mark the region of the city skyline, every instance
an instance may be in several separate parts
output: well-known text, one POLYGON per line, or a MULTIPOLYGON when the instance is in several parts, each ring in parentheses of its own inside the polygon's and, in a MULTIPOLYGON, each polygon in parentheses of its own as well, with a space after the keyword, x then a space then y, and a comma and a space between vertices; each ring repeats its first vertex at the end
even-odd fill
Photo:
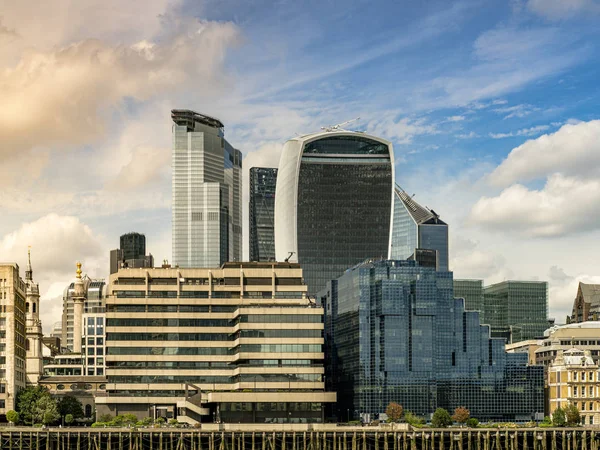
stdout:
POLYGON ((304 133, 360 116, 350 127, 390 140, 395 148, 396 181, 423 206, 434 208, 450 226, 450 265, 457 278, 483 278, 487 285, 504 279, 549 280, 551 315, 561 321, 570 313, 578 282, 600 282, 594 266, 595 245, 600 234, 596 219, 600 203, 597 176, 600 123, 595 108, 598 103, 597 10, 593 1, 431 2, 425 7, 404 2, 366 9, 359 3, 253 5, 205 3, 159 0, 145 2, 145 9, 108 2, 59 2, 48 9, 41 4, 36 19, 21 5, 0 0, 3 12, 0 27, 0 89, 6 113, 0 115, 0 133, 2 137, 0 259, 26 267, 27 246, 32 244, 32 256, 41 292, 41 316, 46 332, 62 314, 62 290, 71 281, 73 262, 81 259, 90 278, 107 277, 109 249, 116 248, 118 236, 132 229, 145 233, 156 260, 171 259, 170 109, 188 107, 223 119, 230 144, 244 152, 244 243, 247 247, 248 169, 253 166, 277 167, 282 144, 296 133, 304 133), (291 35, 288 30, 291 23, 303 31, 291 35))

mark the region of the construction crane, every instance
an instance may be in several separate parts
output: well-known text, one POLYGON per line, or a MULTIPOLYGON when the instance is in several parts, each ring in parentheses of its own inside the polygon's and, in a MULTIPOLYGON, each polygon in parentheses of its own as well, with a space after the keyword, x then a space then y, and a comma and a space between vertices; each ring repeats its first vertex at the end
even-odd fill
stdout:
POLYGON ((323 127, 321 127, 321 130, 328 132, 337 131, 349 131, 342 128, 343 126, 353 122, 357 121, 361 118, 357 116, 357 118, 346 121, 335 125, 331 125, 323 127))

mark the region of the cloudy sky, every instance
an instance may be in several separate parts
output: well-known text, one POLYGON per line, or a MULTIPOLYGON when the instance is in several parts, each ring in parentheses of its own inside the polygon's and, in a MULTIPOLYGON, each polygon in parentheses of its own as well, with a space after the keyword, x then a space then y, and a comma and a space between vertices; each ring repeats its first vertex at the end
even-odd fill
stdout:
POLYGON ((488 283, 514 278, 550 281, 550 312, 560 323, 571 306, 578 281, 600 282, 600 49, 600 2, 596 0, 333 1, 192 0, 56 0, 37 3, 35 9, 25 2, 0 0, 0 260, 25 264, 28 244, 32 246, 34 273, 43 293, 42 313, 45 331, 60 317, 62 290, 72 277, 77 259, 91 277, 107 277, 109 250, 117 247, 120 233, 142 231, 157 262, 171 258, 170 213, 170 108, 191 108, 222 119, 228 140, 245 153, 245 169, 255 165, 276 166, 283 143, 289 137, 360 116, 354 127, 390 139, 395 145, 398 183, 424 205, 435 209, 451 226, 451 265, 457 278, 483 278, 488 283))

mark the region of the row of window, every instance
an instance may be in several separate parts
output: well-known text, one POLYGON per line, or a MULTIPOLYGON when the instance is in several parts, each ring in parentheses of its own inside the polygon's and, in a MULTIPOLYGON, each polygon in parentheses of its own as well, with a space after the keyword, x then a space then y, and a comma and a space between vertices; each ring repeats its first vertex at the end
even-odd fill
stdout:
POLYGON ((206 361, 113 361, 107 363, 108 368, 149 369, 202 369, 206 368, 215 369, 234 369, 240 367, 262 367, 267 366, 282 367, 286 366, 291 367, 298 366, 296 367, 317 366, 322 367, 322 361, 318 360, 281 359, 279 360, 248 360, 238 361, 234 363, 214 361, 210 362, 206 361))
POLYGON ((239 323, 322 323, 322 316, 318 314, 262 314, 260 315, 243 315, 231 320, 227 319, 196 319, 174 318, 170 319, 162 318, 137 318, 133 319, 125 318, 111 318, 107 319, 107 326, 118 327, 229 327, 237 325, 239 323))
POLYGON ((244 344, 231 349, 224 347, 107 347, 107 355, 230 355, 237 354, 241 352, 266 353, 322 353, 322 346, 318 344, 244 344))
POLYGON ((308 329, 274 329, 272 330, 241 330, 234 334, 226 333, 109 333, 107 336, 107 341, 232 341, 241 338, 321 338, 323 334, 322 330, 308 329))
POLYGON ((248 375, 226 376, 204 375, 191 376, 187 375, 123 375, 109 376, 109 383, 130 383, 134 384, 157 383, 188 383, 211 384, 225 384, 245 382, 253 382, 257 383, 264 382, 283 382, 287 383, 304 382, 318 382, 322 381, 322 374, 250 374, 248 375))

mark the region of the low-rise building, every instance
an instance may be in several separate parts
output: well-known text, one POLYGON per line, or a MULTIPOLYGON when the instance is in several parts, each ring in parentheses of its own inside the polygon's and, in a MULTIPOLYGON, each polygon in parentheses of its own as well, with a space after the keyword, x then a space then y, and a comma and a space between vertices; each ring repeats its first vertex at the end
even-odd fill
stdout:
POLYGON ((551 415, 559 407, 563 408, 570 404, 574 405, 579 409, 581 416, 581 423, 585 425, 600 424, 600 373, 597 365, 591 357, 589 350, 582 350, 575 347, 568 350, 559 350, 554 360, 548 368, 548 393, 549 411, 551 415))
POLYGON ((572 315, 567 319, 571 323, 579 323, 589 321, 596 321, 600 319, 600 284, 589 284, 580 282, 578 288, 575 300, 573 306, 572 315))
POLYGON ((323 310, 307 297, 300 266, 294 263, 254 263, 226 263, 221 268, 205 269, 158 268, 152 269, 121 269, 111 276, 106 303, 106 361, 107 395, 96 399, 98 415, 134 413, 140 418, 161 416, 187 422, 315 423, 324 421, 324 404, 336 401, 334 393, 324 392, 323 310))

